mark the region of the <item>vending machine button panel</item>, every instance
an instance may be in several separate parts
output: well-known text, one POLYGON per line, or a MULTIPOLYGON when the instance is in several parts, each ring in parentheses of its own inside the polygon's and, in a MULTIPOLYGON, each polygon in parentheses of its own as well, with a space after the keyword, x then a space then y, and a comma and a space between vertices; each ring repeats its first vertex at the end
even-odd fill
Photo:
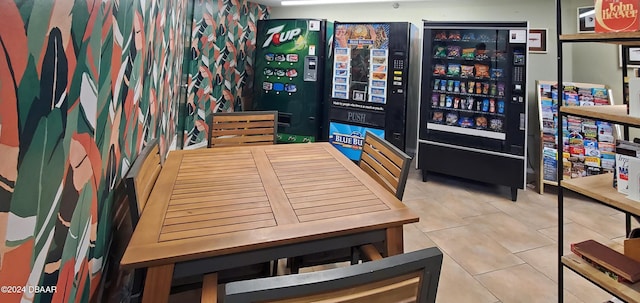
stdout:
POLYGON ((314 82, 317 81, 317 65, 318 57, 316 56, 306 56, 304 60, 304 81, 310 81, 314 82))

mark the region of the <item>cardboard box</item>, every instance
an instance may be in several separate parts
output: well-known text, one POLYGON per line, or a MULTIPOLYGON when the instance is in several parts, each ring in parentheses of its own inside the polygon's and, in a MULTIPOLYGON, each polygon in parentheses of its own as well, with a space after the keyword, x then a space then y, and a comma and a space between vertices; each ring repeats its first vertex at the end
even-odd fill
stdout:
POLYGON ((596 21, 595 28, 595 33, 614 32, 632 32, 640 30, 640 21, 638 20, 639 14, 640 0, 595 0, 594 4, 595 10, 595 17, 596 21))
POLYGON ((627 194, 627 198, 636 201, 640 201, 640 158, 633 157, 629 157, 628 167, 627 194))
POLYGON ((629 80, 629 116, 640 117, 640 78, 630 77, 629 80))

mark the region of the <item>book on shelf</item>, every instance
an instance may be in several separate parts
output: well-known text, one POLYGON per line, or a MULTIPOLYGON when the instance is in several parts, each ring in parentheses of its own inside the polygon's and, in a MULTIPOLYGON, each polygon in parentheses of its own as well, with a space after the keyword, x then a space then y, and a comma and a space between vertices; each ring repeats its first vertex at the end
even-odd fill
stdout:
POLYGON ((600 243, 593 240, 588 240, 581 242, 571 244, 571 251, 602 272, 608 275, 619 282, 635 283, 640 280, 640 263, 600 243))

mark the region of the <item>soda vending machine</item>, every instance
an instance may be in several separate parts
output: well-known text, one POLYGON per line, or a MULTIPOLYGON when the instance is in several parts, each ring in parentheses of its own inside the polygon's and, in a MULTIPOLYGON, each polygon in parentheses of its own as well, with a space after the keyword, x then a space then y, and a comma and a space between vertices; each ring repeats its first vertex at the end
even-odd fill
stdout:
POLYGON ((412 53, 411 43, 418 43, 418 32, 416 27, 406 22, 378 23, 349 23, 335 22, 331 83, 331 93, 329 106, 329 141, 349 158, 353 160, 359 159, 365 134, 367 130, 387 140, 405 152, 408 144, 414 144, 416 136, 407 135, 416 127, 418 97, 419 73, 414 71, 413 78, 409 78, 410 60, 411 55, 418 63, 420 54, 415 47, 412 53), (414 98, 409 99, 409 90, 416 88, 414 98), (409 85, 411 79, 415 79, 414 85, 409 85), (410 115, 412 105, 415 109, 410 115))
POLYGON ((423 63, 418 148, 418 166, 421 170, 425 181, 428 172, 436 172, 494 184, 510 186, 512 201, 517 200, 517 188, 524 189, 526 180, 527 84, 528 22, 438 22, 424 21, 423 63))
POLYGON ((325 87, 326 67, 325 63, 329 54, 327 44, 332 34, 332 23, 323 20, 309 19, 273 19, 269 20, 259 20, 257 24, 255 77, 254 78, 254 99, 250 110, 278 110, 278 143, 312 142, 325 138, 327 123, 323 123, 326 119, 324 112, 325 87))

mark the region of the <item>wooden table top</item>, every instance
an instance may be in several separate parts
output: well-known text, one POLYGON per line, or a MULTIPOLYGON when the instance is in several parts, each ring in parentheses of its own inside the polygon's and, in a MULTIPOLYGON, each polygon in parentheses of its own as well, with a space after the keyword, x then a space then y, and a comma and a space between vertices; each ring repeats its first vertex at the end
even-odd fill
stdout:
POLYGON ((396 198, 328 143, 313 143, 203 149, 170 152, 121 262, 124 269, 155 266, 325 238, 387 228, 418 221, 418 217, 396 198))

